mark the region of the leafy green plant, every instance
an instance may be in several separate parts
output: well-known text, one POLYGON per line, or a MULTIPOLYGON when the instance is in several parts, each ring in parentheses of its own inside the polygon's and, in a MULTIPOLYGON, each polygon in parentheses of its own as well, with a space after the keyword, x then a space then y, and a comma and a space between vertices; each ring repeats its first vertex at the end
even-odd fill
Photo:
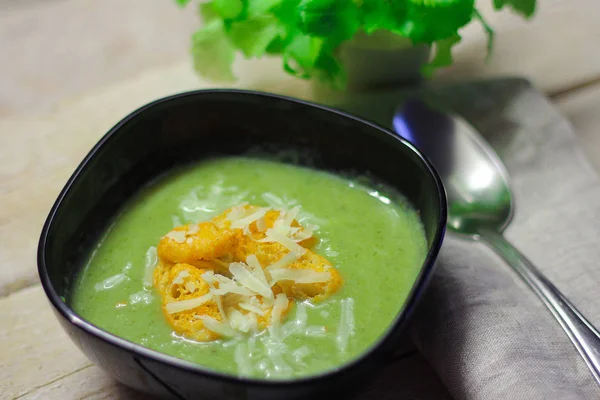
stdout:
MULTIPOLYGON (((474 21, 480 21, 488 36, 488 54, 492 52, 493 31, 475 7, 475 0, 212 0, 197 2, 198 11, 204 23, 200 29, 192 35, 192 51, 196 71, 202 76, 212 81, 233 81, 232 64, 238 51, 248 58, 270 55, 281 55, 284 70, 290 74, 304 79, 317 78, 339 88, 345 85, 345 72, 337 57, 337 50, 341 44, 351 39, 358 31, 364 31, 367 35, 382 30, 407 38, 414 44, 428 44, 434 47, 435 53, 430 63, 424 67, 424 74, 430 74, 436 69, 453 64, 451 48, 460 41, 459 29, 474 21)), ((536 0, 492 0, 496 11, 508 7, 527 18, 533 16, 536 6, 536 0)), ((183 7, 195 0, 174 0, 183 7)))

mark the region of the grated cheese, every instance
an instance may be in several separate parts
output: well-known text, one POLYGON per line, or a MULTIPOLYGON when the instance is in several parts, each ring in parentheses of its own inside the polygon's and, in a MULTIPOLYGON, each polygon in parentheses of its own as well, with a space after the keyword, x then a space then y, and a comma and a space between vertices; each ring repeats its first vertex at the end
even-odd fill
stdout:
POLYGON ((230 293, 234 294, 238 294, 246 296, 251 296, 255 295, 255 292, 222 275, 217 275, 213 277, 214 281, 219 282, 219 287, 215 289, 215 293, 221 296, 230 293))
POLYGON ((102 291, 113 288, 114 287, 127 280, 129 280, 129 277, 123 273, 119 273, 103 280, 102 282, 96 283, 94 287, 96 291, 102 291))
POLYGON ((184 270, 180 272, 179 273, 175 278, 172 283, 175 284, 181 284, 184 282, 184 278, 191 276, 187 270, 184 270))
POLYGON ((234 358, 238 368, 238 373, 242 375, 248 375, 252 374, 253 370, 249 355, 248 346, 244 343, 240 343, 236 345, 234 353, 234 358))
POLYGON ((305 364, 303 360, 303 359, 311 353, 309 348, 307 346, 303 346, 292 352, 292 356, 297 365, 298 364, 304 366, 305 364))
POLYGON ((153 284, 153 278, 154 270, 158 261, 157 247, 151 246, 146 252, 144 272, 143 284, 145 288, 150 288, 153 284))
POLYGON ((324 326, 307 326, 304 333, 306 336, 319 337, 325 336, 327 333, 326 327, 324 326))
POLYGON ((165 306, 166 311, 170 314, 172 314, 188 310, 193 309, 202 305, 206 303, 212 299, 212 295, 209 293, 200 297, 191 299, 184 300, 168 303, 165 306))
POLYGON ((262 208, 257 211, 243 218, 238 219, 231 222, 231 229, 240 229, 248 227, 252 223, 261 218, 265 216, 267 209, 262 208))
POLYGON ((264 232, 266 229, 266 219, 264 215, 263 216, 258 219, 257 219, 256 223, 257 231, 260 232, 264 232))
POLYGON ((235 263, 231 263, 229 269, 233 276, 236 281, 242 285, 266 298, 273 298, 273 293, 269 285, 265 284, 258 278, 251 273, 247 268, 246 264, 237 262, 235 263))
POLYGON ((205 280, 209 287, 210 295, 211 293, 221 315, 223 321, 227 321, 227 316, 224 311, 221 297, 217 292, 216 294, 216 289, 214 285, 214 279, 215 275, 212 271, 208 271, 201 275, 204 281, 205 280))
POLYGON ((285 255, 279 260, 273 264, 272 264, 265 269, 269 272, 276 269, 283 268, 284 268, 288 266, 297 260, 297 258, 298 258, 296 253, 290 252, 285 255))
POLYGON ((299 213, 300 212, 300 208, 299 206, 295 206, 290 210, 284 213, 281 213, 280 216, 283 214, 283 227, 288 228, 290 227, 293 221, 299 213))
POLYGON ((244 217, 246 212, 245 208, 245 204, 239 204, 231 209, 231 210, 227 215, 226 219, 232 222, 240 219, 244 217))
POLYGON ((354 334, 355 325, 354 322, 354 298, 347 298, 340 301, 341 309, 341 315, 336 337, 336 342, 339 350, 343 353, 346 351, 348 345, 349 337, 354 334))
POLYGON ((221 322, 211 317, 203 315, 199 315, 195 317, 201 320, 206 328, 222 336, 227 337, 233 337, 237 336, 237 332, 228 325, 221 322))
POLYGON ((306 249, 299 245, 293 240, 284 234, 274 228, 266 230, 266 235, 269 240, 270 241, 279 243, 291 251, 296 253, 302 255, 306 252, 306 249))
POLYGON ((194 293, 196 289, 196 284, 195 286, 194 282, 187 282, 185 286, 186 290, 191 293, 194 293))
POLYGON ((256 314, 263 316, 266 314, 266 311, 261 309, 260 308, 255 306, 248 302, 241 302, 237 305, 241 308, 256 314))
POLYGON ((233 307, 229 307, 228 310, 229 326, 233 329, 242 332, 247 333, 250 329, 250 322, 248 318, 239 311, 233 307))
POLYGON ((274 282, 286 280, 290 280, 300 284, 326 282, 331 278, 331 274, 328 272, 316 272, 312 270, 306 269, 293 269, 282 268, 278 269, 270 270, 271 277, 274 282))
POLYGON ((278 330, 281 324, 281 320, 283 313, 287 308, 289 304, 289 301, 287 297, 284 293, 279 293, 275 298, 275 300, 271 315, 271 323, 274 330, 278 330))
POLYGON ((153 297, 151 293, 144 290, 143 290, 129 296, 129 303, 132 304, 142 303, 149 304, 153 301, 153 297))
POLYGON ((166 237, 173 240, 178 243, 184 243, 186 239, 186 235, 185 231, 171 231, 164 236, 166 237))
POLYGON ((267 279, 265 275, 261 265, 256 255, 252 254, 247 257, 246 262, 250 268, 253 275, 265 286, 270 287, 268 284, 267 279))

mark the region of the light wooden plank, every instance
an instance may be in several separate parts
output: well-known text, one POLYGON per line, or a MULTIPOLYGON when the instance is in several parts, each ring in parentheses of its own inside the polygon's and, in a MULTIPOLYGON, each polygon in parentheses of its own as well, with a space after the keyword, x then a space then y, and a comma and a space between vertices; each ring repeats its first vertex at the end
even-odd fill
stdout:
MULTIPOLYGON (((356 396, 356 400, 368 400, 372 399, 389 400, 412 400, 416 399, 429 400, 439 400, 450 399, 449 395, 420 354, 416 354, 405 359, 400 360, 385 368, 356 396)), ((54 399, 69 400, 84 399, 113 399, 130 400, 147 399, 148 396, 128 388, 112 379, 96 366, 90 366, 36 389, 18 398, 23 400, 54 399)))
POLYGON ((151 398, 148 395, 138 392, 119 383, 110 377, 98 367, 90 365, 89 367, 84 368, 55 381, 50 382, 19 397, 16 399, 23 400, 41 400, 50 399, 73 400, 80 400, 84 399, 91 400, 147 400, 151 398))
POLYGON ((58 323, 51 311, 43 291, 40 286, 35 286, 0 300, 0 374, 0 394, 3 399, 9 399, 16 398, 48 383, 57 381, 77 371, 82 370, 91 364, 87 359, 71 342, 58 323))
POLYGON ((539 12, 531 22, 526 22, 520 17, 508 12, 496 13, 492 11, 492 0, 477 0, 482 13, 496 30, 496 38, 494 56, 489 63, 484 62, 486 42, 481 28, 476 23, 462 30, 463 42, 457 47, 455 53, 455 65, 442 72, 438 78, 451 81, 508 75, 523 76, 531 80, 535 86, 547 93, 561 92, 578 85, 595 80, 600 77, 600 8, 595 0, 548 0, 538 1, 539 12))
MULTIPOLYGON (((171 1, 121 0, 63 0, 48 2, 35 2, 26 7, 5 5, 0 14, 0 51, 8 62, 0 63, 0 116, 30 113, 48 109, 58 101, 76 94, 92 90, 115 81, 131 78, 147 69, 166 67, 171 63, 189 63, 189 33, 199 26, 192 6, 181 12, 171 1)), ((484 63, 486 40, 480 27, 475 23, 462 31, 464 41, 455 51, 456 64, 439 75, 439 79, 456 80, 505 75, 523 75, 532 79, 537 86, 547 92, 556 93, 600 77, 600 25, 595 22, 600 19, 600 9, 593 0, 547 0, 540 2, 538 15, 530 23, 508 12, 492 13, 490 0, 479 0, 480 7, 497 32, 495 55, 489 64, 484 63)), ((266 73, 258 67, 251 72, 258 74, 266 73)))
POLYGON ((582 147, 587 156, 596 169, 600 171, 600 112, 598 111, 600 106, 600 82, 593 85, 576 90, 554 99, 559 108, 570 120, 581 142, 582 147))
MULTIPOLYGON (((185 63, 159 69, 140 75, 136 78, 66 102, 56 107, 56 111, 37 117, 9 118, 0 119, 0 132, 19 133, 0 135, 0 193, 3 205, 0 209, 0 297, 32 284, 37 278, 35 252, 41 228, 47 214, 57 195, 72 172, 85 155, 107 130, 127 114, 142 105, 159 97, 178 92, 210 86, 198 82, 189 65, 185 63)), ((243 87, 290 93, 306 97, 308 89, 304 81, 288 79, 280 69, 276 59, 238 64, 240 80, 239 85, 243 87), (258 67, 265 73, 257 76, 251 72, 258 67)))
MULTIPOLYGON (((0 300, 0 325, 3 329, 0 333, 0 358, 2 362, 0 368, 0 391, 2 398, 41 399, 80 399, 84 398, 103 399, 140 399, 145 397, 118 384, 98 368, 92 365, 85 357, 71 342, 56 320, 48 304, 41 286, 38 285, 18 292, 0 300)), ((427 362, 417 353, 393 362, 379 373, 358 398, 367 400, 372 398, 389 399, 446 399, 447 393, 427 362)))
POLYGON ((181 11, 172 0, 81 0, 41 1, 5 0, 0 2, 0 53, 3 61, 0 65, 0 116, 37 112, 48 109, 58 101, 109 83, 136 75, 147 68, 163 66, 173 62, 187 59, 190 34, 198 25, 194 6, 181 11))

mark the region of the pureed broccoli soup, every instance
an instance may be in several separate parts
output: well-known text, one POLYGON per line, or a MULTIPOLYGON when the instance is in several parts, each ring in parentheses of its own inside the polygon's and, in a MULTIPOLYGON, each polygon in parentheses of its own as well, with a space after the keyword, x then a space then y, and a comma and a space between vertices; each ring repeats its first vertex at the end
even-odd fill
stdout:
POLYGON ((311 375, 340 366, 370 348, 387 329, 403 304, 426 256, 426 241, 421 223, 415 211, 394 190, 365 186, 360 179, 347 178, 308 168, 253 158, 225 157, 212 159, 172 173, 146 188, 128 204, 101 239, 78 277, 72 300, 73 309, 86 319, 109 332, 157 351, 197 363, 214 370, 247 377, 281 379, 311 375))

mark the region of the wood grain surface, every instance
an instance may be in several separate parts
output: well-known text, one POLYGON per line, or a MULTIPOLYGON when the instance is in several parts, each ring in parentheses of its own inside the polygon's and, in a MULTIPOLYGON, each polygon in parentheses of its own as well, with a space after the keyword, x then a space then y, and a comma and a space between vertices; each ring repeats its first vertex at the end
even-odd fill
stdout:
MULTIPOLYGON (((37 281, 35 255, 38 236, 45 217, 58 192, 78 163, 95 142, 117 121, 132 110, 158 97, 186 90, 215 86, 193 75, 187 54, 187 36, 198 25, 192 10, 179 11, 169 0, 0 0, 0 211, 0 395, 1 399, 140 399, 145 397, 116 383, 88 361, 72 344, 60 328, 37 281)), ((436 77, 439 82, 507 75, 524 76, 552 96, 573 124, 591 161, 600 171, 600 137, 598 133, 600 93, 600 38, 600 7, 590 0, 547 0, 540 3, 540 10, 535 20, 529 23, 508 13, 492 14, 488 2, 478 2, 498 33, 494 58, 486 65, 483 54, 485 39, 478 25, 469 27, 463 31, 464 41, 456 50, 456 64, 436 77)), ((444 399, 447 395, 434 373, 420 355, 413 354, 389 366, 358 398, 407 399, 444 399)), ((239 61, 235 67, 241 79, 236 86, 311 98, 310 84, 283 75, 278 59, 239 61)))

